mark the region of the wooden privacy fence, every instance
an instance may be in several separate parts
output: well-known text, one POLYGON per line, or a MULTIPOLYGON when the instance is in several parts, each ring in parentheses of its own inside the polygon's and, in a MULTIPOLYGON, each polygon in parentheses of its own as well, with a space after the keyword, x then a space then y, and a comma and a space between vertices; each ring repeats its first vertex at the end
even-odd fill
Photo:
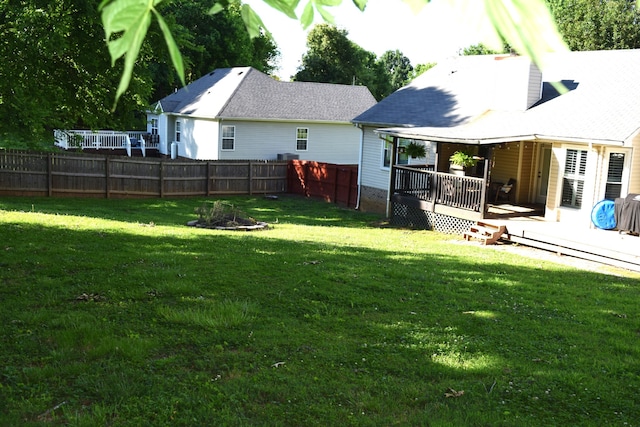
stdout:
POLYGON ((80 154, 31 152, 7 150, 0 150, 0 195, 30 195, 92 197, 170 197, 185 196, 282 193, 287 191, 287 161, 201 161, 148 159, 80 154))
POLYGON ((287 183, 289 192, 304 195, 308 197, 317 197, 322 198, 327 201, 343 205, 349 207, 355 207, 357 203, 357 183, 358 167, 355 165, 340 165, 301 160, 293 160, 289 162, 287 183))

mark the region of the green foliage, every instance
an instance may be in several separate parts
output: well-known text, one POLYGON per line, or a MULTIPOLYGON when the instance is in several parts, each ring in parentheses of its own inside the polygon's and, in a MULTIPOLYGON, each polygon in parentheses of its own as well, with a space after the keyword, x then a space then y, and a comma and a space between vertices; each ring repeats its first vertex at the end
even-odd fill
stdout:
POLYGON ((407 84, 411 79, 414 70, 408 58, 402 54, 401 50, 397 50, 393 51, 387 51, 380 57, 379 61, 389 76, 390 82, 390 93, 394 92, 407 84))
MULTIPOLYGON (((217 68, 240 66, 251 66, 267 74, 273 71, 278 51, 273 39, 267 34, 260 34, 252 39, 246 31, 242 15, 243 6, 237 1, 230 1, 224 9, 215 14, 207 13, 209 2, 205 0, 176 0, 162 5, 159 9, 174 33, 182 50, 186 82, 190 83, 217 68)), ((172 93, 180 83, 172 69, 170 61, 165 60, 158 35, 152 34, 154 41, 152 52, 145 61, 152 71, 154 78, 154 87, 152 100, 157 100, 172 93)))
MULTIPOLYGON (((552 19, 544 0, 506 0, 477 2, 473 0, 466 2, 455 2, 451 0, 451 4, 461 6, 461 12, 467 15, 472 14, 473 21, 483 28, 482 41, 492 49, 499 49, 505 40, 518 53, 529 56, 536 63, 541 63, 541 55, 546 52, 566 49, 552 19)), ((106 18, 116 16, 120 20, 106 19, 105 26, 108 35, 131 27, 131 23, 126 20, 128 16, 137 14, 143 23, 134 27, 139 35, 145 31, 144 26, 148 18, 139 14, 142 9, 139 3, 146 0, 103 0, 103 6, 116 2, 122 10, 118 10, 118 14, 112 13, 106 18)), ((307 27, 313 22, 315 10, 319 13, 326 22, 332 23, 332 16, 326 8, 341 4, 343 0, 309 0, 305 6, 301 19, 302 26, 307 27)), ((246 6, 242 8, 242 15, 249 32, 253 36, 259 35, 264 23, 250 7, 246 6)), ((264 0, 271 6, 292 18, 296 18, 295 10, 300 0, 264 0)), ((111 51, 112 55, 128 51, 136 56, 139 49, 137 37, 131 37, 129 46, 121 46, 111 51)), ((416 11, 420 9, 430 0, 404 0, 416 11)), ((131 78, 132 70, 128 65, 133 60, 127 59, 121 82, 127 82, 131 78)), ((229 0, 221 0, 210 10, 217 13, 229 4, 229 0)), ((367 0, 354 0, 354 4, 362 11, 366 6, 367 0)), ((379 97, 385 92, 378 81, 378 87, 371 91, 379 97)), ((145 16, 156 12, 151 6, 146 6, 145 16)), ((174 53, 178 52, 175 45, 170 43, 169 49, 174 53)), ((316 58, 309 58, 309 66, 314 67, 316 58)), ((112 39, 109 43, 116 41, 112 39)))
POLYGON ((574 0, 570 1, 564 0, 546 0, 549 6, 559 30, 570 49, 582 51, 587 50, 628 49, 640 48, 640 9, 630 0, 574 0))
POLYGON ((0 56, 5 59, 0 62, 0 126, 0 138, 5 146, 19 141, 25 141, 31 146, 37 146, 42 142, 53 143, 52 129, 77 127, 122 129, 137 128, 144 124, 139 113, 145 108, 150 91, 149 75, 144 68, 136 66, 136 72, 130 83, 130 91, 121 98, 118 110, 111 112, 114 96, 114 88, 118 85, 121 69, 111 67, 107 47, 104 42, 104 33, 101 27, 97 0, 64 0, 53 2, 36 0, 27 2, 6 1, 0 3, 0 13, 4 18, 0 22, 0 56))
POLYGON ((511 250, 463 244, 444 234, 372 226, 377 217, 302 198, 229 197, 223 200, 275 225, 270 231, 241 233, 192 228, 184 225, 204 199, 136 199, 0 198, 2 240, 0 266, 0 361, 0 425, 155 426, 208 425, 452 425, 461 426, 634 425, 640 417, 637 334, 640 327, 638 275, 618 269, 609 274, 571 268, 511 250))
POLYGON ((132 76, 134 67, 151 22, 151 13, 154 14, 161 29, 174 66, 184 86, 184 68, 181 55, 170 31, 164 20, 154 7, 163 0, 103 0, 100 6, 102 20, 113 67, 117 59, 124 57, 124 70, 114 98, 116 103, 128 87, 132 76))
POLYGON ((464 167, 470 167, 475 166, 478 160, 473 156, 461 151, 457 151, 452 154, 449 159, 452 164, 464 167))
POLYGON ((413 158, 424 158, 426 155, 426 148, 424 144, 422 143, 416 143, 415 141, 411 141, 405 148, 405 151, 407 155, 413 158))
POLYGON ((487 48, 484 44, 476 44, 463 48, 459 55, 465 56, 476 55, 493 55, 501 53, 509 53, 508 46, 505 46, 501 51, 497 51, 492 49, 487 48))
POLYGON ((223 226, 228 227, 242 225, 252 225, 256 223, 254 219, 246 216, 242 211, 237 208, 232 204, 217 200, 212 203, 204 203, 194 211, 199 215, 198 222, 207 226, 223 226))
POLYGON ((389 74, 384 68, 383 63, 378 61, 374 53, 364 50, 358 45, 349 40, 347 31, 328 24, 318 24, 308 33, 307 44, 308 50, 303 56, 301 65, 293 79, 297 81, 306 81, 343 84, 359 84, 367 86, 374 96, 378 100, 391 93, 389 74))
POLYGON ((418 64, 416 65, 412 74, 412 80, 419 76, 430 69, 437 65, 436 63, 427 63, 425 64, 418 64))

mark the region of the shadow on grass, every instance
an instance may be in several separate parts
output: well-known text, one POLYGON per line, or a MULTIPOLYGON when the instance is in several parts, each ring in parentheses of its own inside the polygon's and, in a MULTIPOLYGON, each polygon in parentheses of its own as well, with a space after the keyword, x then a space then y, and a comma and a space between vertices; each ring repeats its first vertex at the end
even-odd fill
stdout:
MULTIPOLYGON (((500 425, 599 424, 633 422, 640 414, 636 401, 640 386, 638 373, 640 320, 637 303, 640 292, 637 281, 582 271, 528 267, 502 254, 480 256, 473 247, 458 255, 439 242, 428 251, 416 249, 421 240, 409 235, 404 245, 384 245, 390 249, 278 239, 268 233, 244 234, 203 233, 186 237, 50 227, 46 224, 3 223, 0 296, 2 300, 2 399, 5 421, 36 420, 62 400, 68 408, 53 414, 67 421, 84 417, 84 421, 157 420, 169 425, 172 417, 205 422, 215 415, 222 422, 309 424, 391 424, 400 420, 412 425, 445 422, 500 425), (225 301, 242 308, 242 315, 227 325, 210 319, 225 301)), ((158 218, 167 218, 183 210, 183 201, 150 202, 139 205, 165 210, 158 218)), ((280 211, 275 202, 267 201, 269 215, 289 215, 290 204, 280 211)), ((395 230, 372 230, 388 240, 395 230)), ((304 211, 291 217, 308 224, 304 211)), ((131 219, 134 213, 113 214, 131 219)))

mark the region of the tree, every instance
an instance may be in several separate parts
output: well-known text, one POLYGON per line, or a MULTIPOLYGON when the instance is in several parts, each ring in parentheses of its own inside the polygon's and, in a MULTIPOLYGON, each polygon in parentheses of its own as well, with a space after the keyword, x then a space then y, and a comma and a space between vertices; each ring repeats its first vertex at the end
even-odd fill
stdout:
POLYGON ((414 79, 430 69, 437 65, 436 63, 427 63, 425 64, 417 64, 413 71, 411 79, 413 80, 414 79))
POLYGON ((407 84, 411 78, 413 72, 413 68, 408 58, 402 54, 402 52, 398 50, 392 51, 391 50, 384 52, 379 61, 389 76, 390 84, 390 92, 393 92, 407 84))
MULTIPOLYGON (((52 146, 53 129, 89 128, 94 129, 139 129, 145 126, 145 112, 149 103, 172 92, 180 81, 172 67, 161 29, 155 25, 151 26, 134 66, 135 74, 114 110, 114 91, 122 75, 122 64, 118 62, 112 67, 98 11, 99 0, 2 0, 0 4, 0 52, 4 60, 0 62, 0 139, 5 146, 22 147, 52 146)), ((238 1, 232 1, 224 12, 213 16, 208 15, 204 0, 178 0, 162 9, 168 27, 182 47, 189 79, 193 80, 217 67, 250 65, 267 72, 271 71, 277 50, 272 39, 265 35, 251 39, 245 30, 238 1)))
POLYGON ((303 55, 302 62, 292 80, 342 84, 361 84, 367 86, 376 98, 380 99, 389 93, 390 86, 387 74, 383 68, 382 64, 377 62, 376 55, 363 49, 348 39, 348 32, 328 24, 318 24, 309 32, 307 40, 307 52, 303 55))
POLYGON ((0 3, 0 55, 3 59, 0 64, 0 138, 4 140, 29 141, 28 146, 34 147, 33 140, 52 139, 52 129, 76 126, 88 127, 125 128, 140 120, 140 111, 144 109, 150 86, 149 74, 141 67, 137 67, 128 92, 121 97, 118 110, 111 114, 114 94, 113 89, 117 86, 122 70, 120 66, 111 67, 98 12, 98 0, 61 0, 54 2, 46 0, 8 0, 0 3))
MULTIPOLYGON (((541 63, 541 56, 546 52, 567 50, 558 32, 544 0, 499 0, 479 2, 475 0, 450 0, 451 5, 458 5, 461 12, 474 20, 478 28, 482 28, 481 36, 484 44, 493 49, 499 49, 503 41, 507 41, 517 53, 529 56, 535 63, 541 63)), ((102 17, 112 62, 124 57, 124 69, 120 83, 116 92, 116 100, 124 93, 130 81, 135 63, 150 25, 152 15, 158 21, 166 42, 175 68, 184 84, 184 67, 181 54, 168 27, 155 6, 163 0, 103 0, 101 7, 102 17)), ((327 21, 331 22, 332 16, 325 8, 339 5, 343 0, 307 0, 300 21, 306 29, 313 22, 315 9, 327 21)), ((265 27, 259 16, 247 5, 242 5, 242 16, 249 32, 252 37, 258 36, 265 27)), ((263 0, 271 6, 292 18, 297 19, 295 10, 301 0, 263 0)), ((219 0, 209 12, 218 13, 229 4, 229 0, 219 0)), ((417 11, 430 0, 406 0, 417 11)), ((361 11, 365 9, 368 0, 352 0, 361 11)))
POLYGON ((571 50, 599 50, 640 48, 640 11, 634 1, 624 0, 546 0, 560 32, 571 50))
MULTIPOLYGON (((278 55, 278 50, 271 36, 263 33, 252 39, 247 32, 241 14, 241 6, 238 0, 231 1, 225 10, 215 15, 208 14, 210 0, 174 0, 161 9, 174 35, 183 47, 182 52, 185 69, 185 83, 191 82, 216 68, 239 66, 251 66, 265 73, 271 73, 275 68, 275 61, 278 55)), ((151 64, 154 69, 154 100, 165 96, 172 92, 180 79, 172 70, 165 49, 155 49, 155 58, 151 58, 151 64)), ((156 36, 159 40, 161 35, 156 32, 156 36)))
POLYGON ((459 54, 460 56, 483 55, 493 55, 501 53, 506 53, 509 51, 507 45, 501 52, 491 49, 487 48, 484 44, 477 44, 476 45, 472 45, 462 49, 459 54))

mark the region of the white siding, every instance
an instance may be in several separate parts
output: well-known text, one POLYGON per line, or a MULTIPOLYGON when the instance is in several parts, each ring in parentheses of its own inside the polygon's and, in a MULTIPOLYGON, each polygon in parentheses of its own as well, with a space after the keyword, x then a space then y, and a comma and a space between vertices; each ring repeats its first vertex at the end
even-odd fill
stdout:
POLYGON ((389 170, 382 168, 382 141, 377 134, 372 131, 376 128, 370 127, 364 127, 364 136, 363 153, 361 169, 361 185, 386 190, 389 188, 389 170))
MULTIPOLYGON (((374 127, 365 127, 363 154, 361 170, 362 182, 363 186, 387 190, 389 186, 389 168, 382 168, 383 143, 377 134, 374 133, 374 127)), ((425 142, 426 146, 426 158, 420 159, 409 159, 409 164, 434 164, 436 155, 436 143, 425 142)))
POLYGON ((298 155, 300 159, 339 164, 357 164, 358 160, 360 141, 360 130, 351 124, 318 124, 308 123, 224 121, 220 124, 235 126, 235 150, 219 150, 220 159, 247 159, 272 160, 276 159, 278 154, 290 153, 298 155), (296 128, 309 128, 307 151, 296 151, 296 128))

